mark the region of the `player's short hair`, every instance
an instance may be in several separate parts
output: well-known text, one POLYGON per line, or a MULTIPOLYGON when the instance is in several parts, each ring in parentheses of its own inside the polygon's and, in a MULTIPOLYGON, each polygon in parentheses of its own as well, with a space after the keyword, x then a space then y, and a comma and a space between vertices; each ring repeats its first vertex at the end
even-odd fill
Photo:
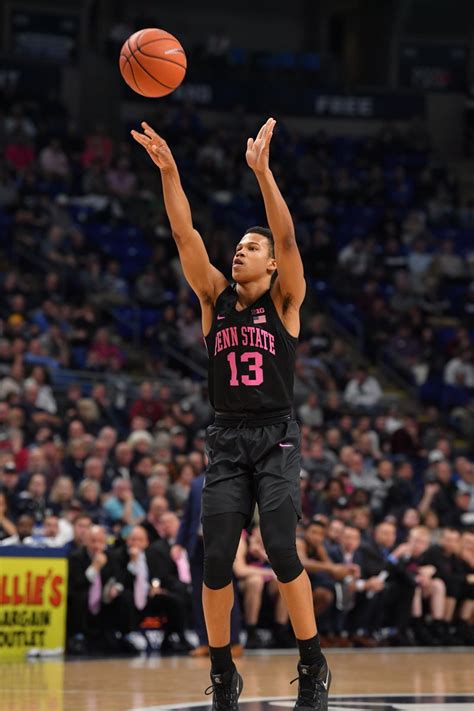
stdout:
POLYGON ((268 240, 269 244, 269 252, 271 257, 275 258, 274 241, 273 235, 270 229, 260 226, 254 226, 249 228, 245 231, 244 236, 251 233, 256 234, 263 236, 268 240))

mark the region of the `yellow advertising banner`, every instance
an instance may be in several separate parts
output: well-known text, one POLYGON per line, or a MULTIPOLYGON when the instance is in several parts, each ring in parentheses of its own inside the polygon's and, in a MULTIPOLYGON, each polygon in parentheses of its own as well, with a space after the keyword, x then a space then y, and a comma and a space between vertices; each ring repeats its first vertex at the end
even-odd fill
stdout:
POLYGON ((67 560, 60 551, 37 549, 13 548, 0 550, 0 660, 20 658, 33 655, 44 656, 63 653, 64 649, 67 598, 67 560))

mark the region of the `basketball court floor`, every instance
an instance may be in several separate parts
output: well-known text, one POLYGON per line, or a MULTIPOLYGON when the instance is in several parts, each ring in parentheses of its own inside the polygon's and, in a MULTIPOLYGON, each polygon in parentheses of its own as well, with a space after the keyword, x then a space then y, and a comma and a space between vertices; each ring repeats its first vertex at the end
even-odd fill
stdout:
MULTIPOLYGON (((0 664, 0 711, 161 711, 178 708, 186 711, 203 711, 210 706, 210 698, 202 693, 209 684, 208 660, 152 656, 128 659, 77 660, 73 661, 43 660, 0 664)), ((328 657, 333 672, 330 711, 429 711, 474 711, 474 652, 468 649, 449 650, 416 650, 328 651, 328 657)), ((295 677, 296 657, 283 653, 249 653, 237 662, 244 679, 244 688, 240 703, 240 711, 277 711, 293 707, 296 683, 291 686, 289 682, 295 677)))

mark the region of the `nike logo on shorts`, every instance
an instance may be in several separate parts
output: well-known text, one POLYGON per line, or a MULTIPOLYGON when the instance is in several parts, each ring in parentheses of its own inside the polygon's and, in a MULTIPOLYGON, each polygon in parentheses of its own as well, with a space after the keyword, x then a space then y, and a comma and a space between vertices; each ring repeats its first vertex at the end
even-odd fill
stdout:
POLYGON ((290 448, 294 446, 290 443, 279 443, 279 446, 282 448, 290 448))
POLYGON ((225 316, 221 315, 217 315, 217 320, 221 320, 225 319, 225 316))

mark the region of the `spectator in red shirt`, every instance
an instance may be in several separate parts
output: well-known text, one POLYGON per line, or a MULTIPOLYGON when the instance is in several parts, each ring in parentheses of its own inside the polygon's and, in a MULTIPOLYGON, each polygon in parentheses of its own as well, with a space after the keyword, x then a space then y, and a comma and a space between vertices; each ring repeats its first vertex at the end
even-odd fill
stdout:
POLYGON ((152 383, 146 381, 141 384, 139 394, 139 398, 134 401, 129 412, 129 417, 130 421, 136 416, 141 416, 146 418, 150 423, 153 426, 163 417, 163 408, 155 395, 152 383))
POLYGON ((31 142, 25 134, 19 132, 11 136, 5 149, 5 158, 6 162, 20 172, 25 170, 35 161, 35 151, 31 144, 31 142))
POLYGON ((99 328, 96 332, 95 337, 88 354, 87 365, 92 368, 105 369, 110 367, 112 359, 118 359, 123 366, 124 358, 123 354, 115 344, 111 343, 108 328, 99 328))

